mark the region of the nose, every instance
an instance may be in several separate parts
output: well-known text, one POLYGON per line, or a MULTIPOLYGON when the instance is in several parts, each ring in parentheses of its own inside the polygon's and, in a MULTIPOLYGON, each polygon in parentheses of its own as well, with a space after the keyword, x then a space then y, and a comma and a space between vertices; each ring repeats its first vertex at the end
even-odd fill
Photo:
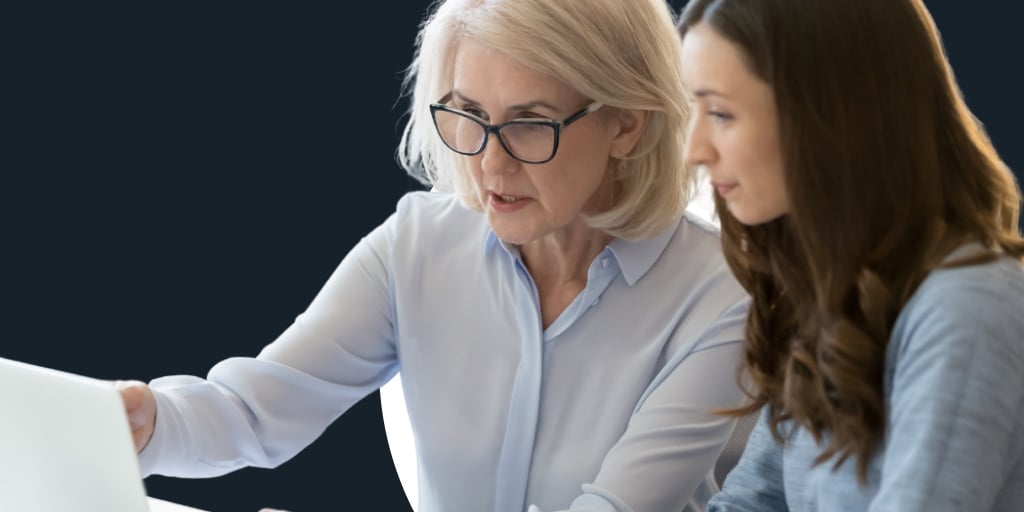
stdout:
POLYGON ((706 121, 702 120, 700 115, 695 114, 691 119, 688 128, 684 150, 684 159, 687 164, 692 165, 707 165, 714 162, 718 158, 718 154, 711 139, 706 121))
POLYGON ((506 150, 499 139, 497 133, 489 133, 485 149, 481 154, 481 168, 484 173, 494 175, 503 174, 512 172, 518 168, 519 162, 512 157, 506 150))

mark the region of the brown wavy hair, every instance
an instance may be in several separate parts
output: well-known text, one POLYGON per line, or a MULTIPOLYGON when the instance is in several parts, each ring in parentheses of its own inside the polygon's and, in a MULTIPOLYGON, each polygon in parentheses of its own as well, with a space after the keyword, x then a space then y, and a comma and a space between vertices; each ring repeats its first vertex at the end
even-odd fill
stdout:
POLYGON ((697 23, 705 23, 744 52, 749 70, 773 87, 779 119, 781 148, 790 207, 788 215, 761 225, 745 226, 730 214, 717 193, 715 201, 722 227, 722 244, 729 266, 753 299, 747 325, 743 371, 751 378, 750 406, 726 412, 746 415, 767 405, 772 433, 781 442, 783 422, 792 422, 825 443, 815 465, 834 458, 836 469, 853 455, 861 483, 866 480, 868 462, 883 440, 886 424, 883 374, 886 346, 897 315, 926 275, 939 266, 975 264, 1007 254, 1021 261, 1024 248, 1018 225, 1021 194, 1013 175, 999 157, 981 125, 965 105, 946 58, 934 23, 921 0, 690 0, 677 25, 682 36, 697 23), (953 248, 968 241, 980 242, 988 251, 980 256, 945 265, 941 262, 953 248))

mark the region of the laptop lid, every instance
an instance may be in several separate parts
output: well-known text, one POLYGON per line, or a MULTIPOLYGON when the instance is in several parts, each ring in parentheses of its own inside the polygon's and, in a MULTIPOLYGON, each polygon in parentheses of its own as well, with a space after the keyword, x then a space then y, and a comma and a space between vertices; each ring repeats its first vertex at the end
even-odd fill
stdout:
POLYGON ((26 510, 50 512, 75 511, 147 512, 149 508, 124 408, 119 394, 109 382, 0 358, 0 510, 26 510))

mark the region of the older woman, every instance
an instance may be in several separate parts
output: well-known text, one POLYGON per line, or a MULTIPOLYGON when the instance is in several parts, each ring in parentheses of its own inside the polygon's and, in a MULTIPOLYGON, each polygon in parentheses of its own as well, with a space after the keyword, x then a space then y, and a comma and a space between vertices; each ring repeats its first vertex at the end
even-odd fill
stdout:
POLYGON ((410 118, 399 153, 404 165, 434 186, 435 192, 412 193, 400 200, 395 213, 351 250, 303 315, 255 358, 232 358, 217 364, 204 379, 184 375, 122 385, 145 475, 214 476, 248 465, 276 467, 307 446, 337 417, 400 371, 418 451, 421 511, 521 511, 526 508, 617 511, 701 509, 715 486, 709 473, 732 428, 733 420, 710 413, 713 409, 738 405, 743 397, 734 380, 748 298, 728 272, 715 228, 683 211, 695 182, 681 155, 687 112, 681 83, 679 41, 668 6, 662 0, 450 0, 438 4, 423 28, 408 83, 414 84, 410 118))

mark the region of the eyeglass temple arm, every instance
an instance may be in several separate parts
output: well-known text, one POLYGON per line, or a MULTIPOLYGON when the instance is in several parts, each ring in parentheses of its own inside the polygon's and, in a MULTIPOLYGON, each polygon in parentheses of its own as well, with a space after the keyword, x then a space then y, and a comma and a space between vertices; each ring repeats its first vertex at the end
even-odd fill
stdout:
POLYGON ((598 102, 593 102, 585 108, 574 114, 562 122, 562 126, 567 126, 572 123, 581 118, 603 107, 605 104, 598 102))

